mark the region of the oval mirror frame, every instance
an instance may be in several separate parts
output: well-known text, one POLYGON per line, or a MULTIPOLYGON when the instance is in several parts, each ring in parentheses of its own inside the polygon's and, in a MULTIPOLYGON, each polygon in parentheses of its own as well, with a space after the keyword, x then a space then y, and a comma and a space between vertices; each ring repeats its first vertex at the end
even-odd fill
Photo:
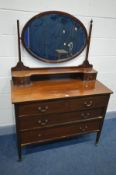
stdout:
POLYGON ((81 53, 85 48, 87 44, 88 37, 87 32, 85 27, 81 21, 75 17, 67 13, 59 11, 46 11, 48 12, 43 12, 31 18, 25 25, 22 31, 21 37, 22 43, 27 52, 37 59, 48 63, 59 63, 71 60, 81 54, 81 53), (43 24, 44 28, 40 27, 38 29, 38 25, 42 26, 43 24), (38 50, 38 47, 35 46, 40 46, 38 50), (47 31, 46 33, 46 29, 47 27, 47 31), (49 25, 51 26, 46 26, 49 25))

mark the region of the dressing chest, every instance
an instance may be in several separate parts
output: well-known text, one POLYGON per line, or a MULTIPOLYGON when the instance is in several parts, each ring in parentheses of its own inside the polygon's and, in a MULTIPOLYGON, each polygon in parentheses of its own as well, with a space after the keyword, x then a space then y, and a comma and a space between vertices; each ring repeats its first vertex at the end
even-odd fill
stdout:
MULTIPOLYGON (((17 141, 19 159, 21 159, 21 151, 22 147, 32 144, 36 144, 59 140, 66 138, 70 138, 82 134, 96 132, 96 143, 98 143, 103 124, 104 119, 110 95, 113 92, 96 79, 97 75, 97 71, 94 70, 92 65, 89 64, 88 57, 92 25, 91 21, 88 35, 82 23, 74 17, 66 13, 62 12, 51 11, 49 12, 45 12, 34 17, 26 24, 23 30, 21 38, 19 31, 19 21, 17 21, 18 35, 19 57, 19 61, 16 67, 12 68, 12 103, 14 104, 15 110, 16 123, 17 141), (81 65, 73 67, 63 67, 41 68, 31 68, 27 67, 23 64, 21 60, 20 39, 22 40, 24 46, 30 54, 43 61, 45 61, 43 56, 37 56, 37 51, 33 49, 34 45, 33 39, 28 42, 29 36, 27 38, 27 30, 32 27, 32 24, 37 27, 37 21, 33 24, 34 20, 41 19, 40 23, 47 18, 48 19, 49 14, 52 15, 53 20, 58 17, 62 19, 66 23, 68 19, 74 20, 75 31, 82 27, 80 34, 80 42, 83 38, 87 41, 81 42, 80 50, 76 55, 73 51, 76 35, 71 40, 71 42, 67 41, 69 45, 69 49, 60 48, 56 49, 54 53, 56 54, 53 59, 49 60, 45 55, 46 62, 50 62, 52 63, 65 61, 71 59, 76 56, 86 47, 86 54, 84 62, 81 65), (26 46, 30 44, 30 48, 26 46), (56 59, 57 54, 58 56, 57 60, 53 60, 56 59), (46 17, 44 20, 42 17, 46 17), (70 52, 72 47, 72 53, 70 52), (30 43, 32 41, 32 46, 30 43), (75 24, 77 21, 77 25, 75 24)), ((41 43, 45 39, 40 37, 40 32, 38 35, 41 43)), ((66 26, 61 30, 64 35, 66 31, 66 26)), ((45 37, 49 42, 53 42, 49 39, 51 35, 45 37)), ((43 46, 45 51, 50 48, 43 46)), ((41 52, 38 54, 44 54, 41 47, 41 52)), ((30 37, 33 32, 34 28, 30 33, 30 37)), ((53 25, 50 20, 49 24, 53 25)), ((66 44, 63 39, 64 46, 66 44)), ((38 21, 38 27, 40 24, 38 21)), ((48 52, 48 55, 52 54, 48 52)), ((49 32, 49 26, 48 29, 49 32)))

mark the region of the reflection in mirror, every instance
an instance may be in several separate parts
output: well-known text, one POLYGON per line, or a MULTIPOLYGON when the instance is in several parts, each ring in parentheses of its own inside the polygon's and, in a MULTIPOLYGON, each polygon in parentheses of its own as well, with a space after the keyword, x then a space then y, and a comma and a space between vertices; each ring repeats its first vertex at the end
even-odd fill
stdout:
POLYGON ((38 15, 29 20, 25 26, 22 33, 22 38, 23 44, 26 49, 31 55, 40 60, 47 62, 53 63, 57 62, 61 62, 69 60, 75 57, 81 53, 85 47, 87 42, 87 33, 85 28, 83 24, 76 18, 66 13, 55 11, 57 12, 55 12, 49 11, 51 12, 45 12, 38 15))

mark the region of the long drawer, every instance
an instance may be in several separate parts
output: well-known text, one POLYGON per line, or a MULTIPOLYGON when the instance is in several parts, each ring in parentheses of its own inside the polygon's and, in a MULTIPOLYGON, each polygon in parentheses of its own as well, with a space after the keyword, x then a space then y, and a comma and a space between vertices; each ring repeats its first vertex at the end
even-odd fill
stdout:
POLYGON ((57 100, 42 102, 33 102, 21 104, 18 104, 18 116, 25 115, 31 115, 36 114, 41 115, 53 113, 58 113, 72 111, 82 110, 94 108, 106 106, 108 102, 109 96, 110 95, 95 95, 97 96, 93 96, 77 98, 70 99, 68 98, 64 100, 57 100))
POLYGON ((48 127, 54 125, 60 125, 66 123, 71 123, 73 121, 92 119, 92 118, 101 117, 103 116, 103 112, 104 112, 103 108, 97 108, 99 109, 94 109, 81 111, 77 112, 71 112, 56 114, 36 115, 22 116, 18 118, 19 122, 20 130, 22 130, 36 128, 48 127))
POLYGON ((58 127, 54 127, 43 129, 39 129, 28 131, 26 131, 20 132, 21 138, 21 144, 24 145, 34 143, 44 142, 46 141, 55 140, 67 137, 75 136, 79 134, 86 133, 94 131, 99 131, 100 124, 100 120, 96 120, 92 121, 86 122, 71 124, 67 125, 58 127))

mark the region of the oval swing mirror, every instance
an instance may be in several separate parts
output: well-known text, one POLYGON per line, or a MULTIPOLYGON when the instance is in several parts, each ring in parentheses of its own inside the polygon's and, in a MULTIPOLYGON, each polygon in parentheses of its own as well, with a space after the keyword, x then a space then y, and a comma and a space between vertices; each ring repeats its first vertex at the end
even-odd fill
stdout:
POLYGON ((46 62, 55 63, 57 63, 67 61, 79 55, 84 49, 87 43, 87 32, 85 27, 84 26, 78 19, 71 15, 67 13, 56 11, 51 11, 47 12, 44 12, 39 14, 35 16, 27 22, 23 29, 21 39, 22 37, 22 42, 27 51, 33 56, 39 60, 46 62))

